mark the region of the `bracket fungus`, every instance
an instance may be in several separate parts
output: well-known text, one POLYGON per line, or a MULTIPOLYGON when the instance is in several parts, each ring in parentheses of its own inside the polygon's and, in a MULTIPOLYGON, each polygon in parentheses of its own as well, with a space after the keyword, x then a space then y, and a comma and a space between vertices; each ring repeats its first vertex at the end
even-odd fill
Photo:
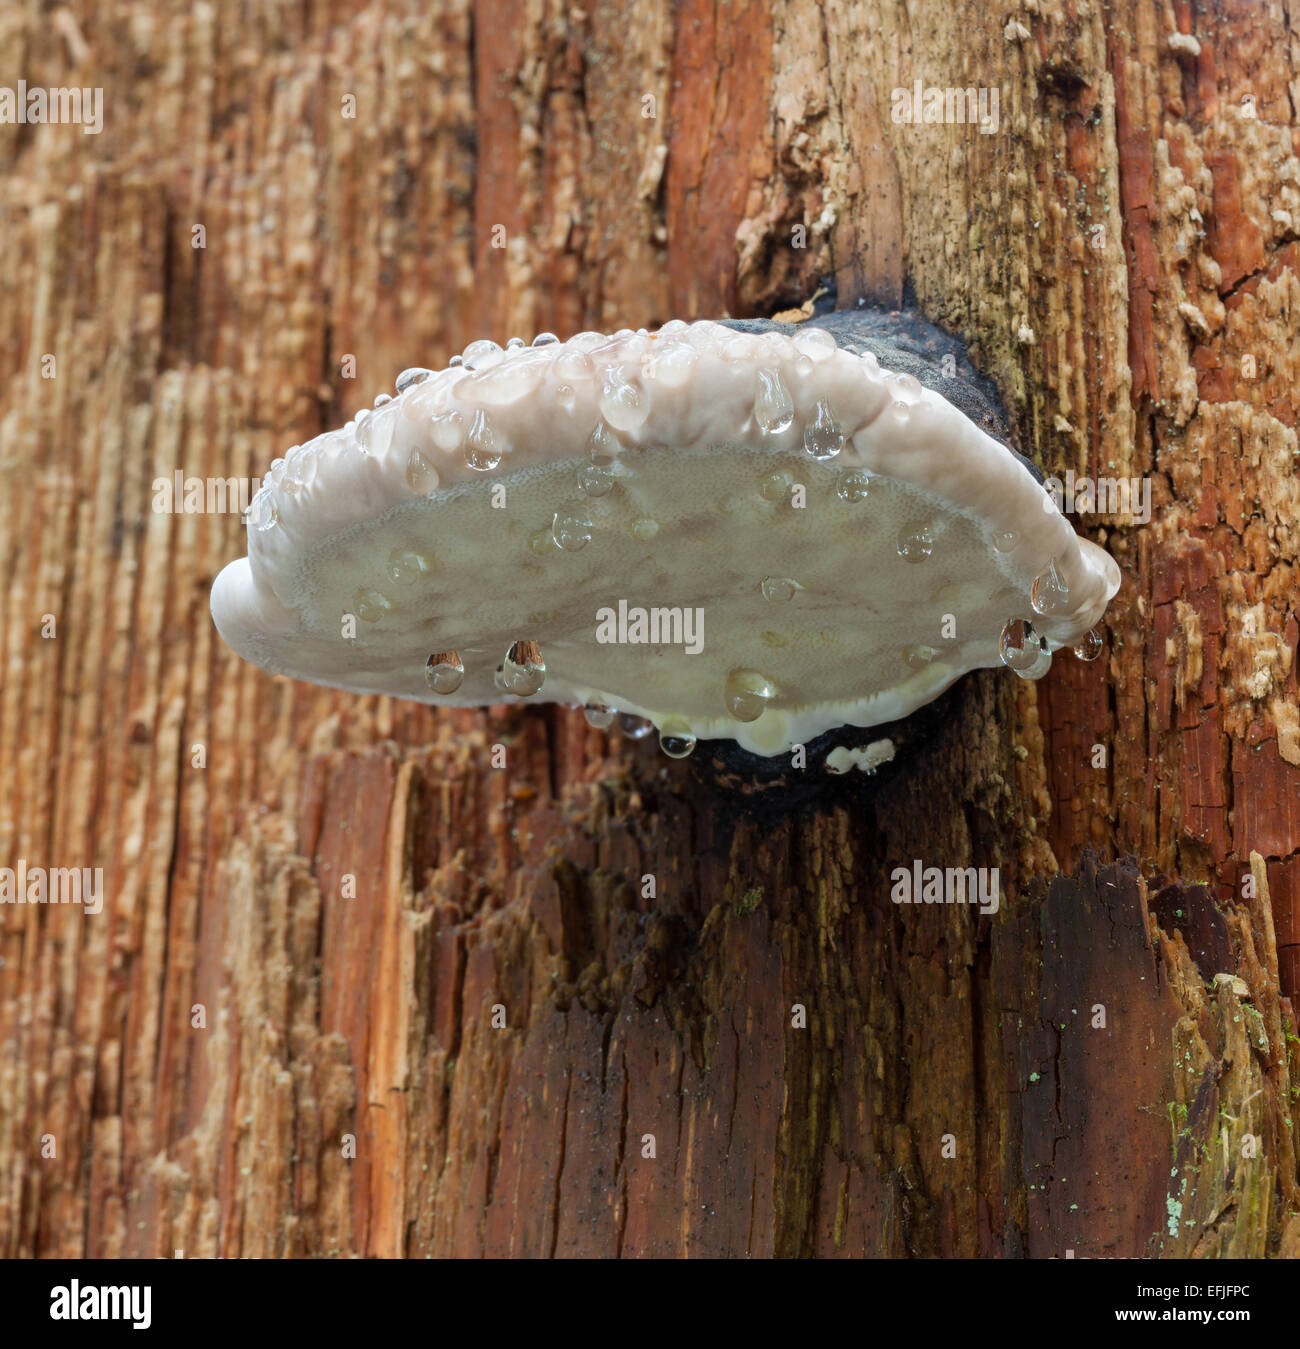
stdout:
POLYGON ((700 738, 731 740, 755 755, 776 756, 839 726, 873 727, 905 717, 972 669, 1002 665, 1036 679, 1064 646, 1095 655, 1093 628, 1120 584, 1119 568, 1103 549, 1077 536, 1029 463, 982 427, 974 371, 941 368, 924 346, 939 331, 913 318, 859 312, 792 325, 765 321, 668 323, 658 330, 473 343, 443 371, 407 370, 373 408, 277 459, 248 511, 248 556, 226 566, 213 585, 212 614, 225 642, 263 669, 338 688, 460 706, 548 700, 585 706, 592 725, 609 726, 620 713, 633 734, 655 727, 668 754, 684 756, 700 738))

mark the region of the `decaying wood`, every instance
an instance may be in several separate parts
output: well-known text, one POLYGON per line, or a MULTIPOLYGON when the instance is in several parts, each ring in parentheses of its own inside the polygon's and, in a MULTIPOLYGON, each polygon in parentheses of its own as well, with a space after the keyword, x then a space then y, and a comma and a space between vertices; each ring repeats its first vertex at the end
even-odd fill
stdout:
POLYGON ((0 13, 0 85, 103 86, 105 129, 0 125, 0 669, 0 865, 103 867, 105 910, 0 905, 0 1255, 951 1254, 1299 1254, 1294 997, 1300 992, 1300 724, 1297 720, 1300 175, 1293 97, 1300 71, 1300 18, 1290 3, 1033 0, 1018 6, 631 3, 280 6, 263 13, 111 1, 0 13), (830 277, 840 306, 903 300, 963 336, 1002 392, 1019 446, 1051 472, 1150 478, 1153 517, 1079 520, 1125 569, 1098 664, 1061 660, 1040 685, 982 673, 949 694, 940 730, 880 783, 834 784, 793 812, 750 813, 702 772, 557 711, 441 713, 269 679, 220 645, 206 611, 212 577, 243 546, 238 515, 154 512, 156 477, 260 474, 284 447, 341 421, 411 363, 439 364, 471 339, 777 310, 802 303, 830 277), (1000 868, 1004 902, 996 916, 890 902, 890 870, 913 860, 1000 868), (914 82, 999 90, 1000 129, 894 123, 891 93, 914 82))

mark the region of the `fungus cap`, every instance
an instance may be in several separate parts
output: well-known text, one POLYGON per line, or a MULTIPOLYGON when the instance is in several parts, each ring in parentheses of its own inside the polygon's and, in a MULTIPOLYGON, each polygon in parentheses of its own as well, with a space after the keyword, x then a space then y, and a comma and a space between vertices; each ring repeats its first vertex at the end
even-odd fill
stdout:
POLYGON ((477 341, 447 370, 405 372, 397 396, 289 453, 273 467, 248 512, 248 556, 226 566, 213 585, 212 615, 225 642, 264 670, 338 688, 461 706, 533 700, 583 704, 648 718, 673 745, 727 736, 754 753, 773 756, 839 725, 872 726, 902 718, 971 669, 1008 663, 1030 678, 1042 673, 1054 650, 1081 642, 1119 586, 1118 566, 1102 549, 1078 536, 1023 460, 931 388, 837 342, 815 323, 748 332, 709 322, 502 347, 477 341))

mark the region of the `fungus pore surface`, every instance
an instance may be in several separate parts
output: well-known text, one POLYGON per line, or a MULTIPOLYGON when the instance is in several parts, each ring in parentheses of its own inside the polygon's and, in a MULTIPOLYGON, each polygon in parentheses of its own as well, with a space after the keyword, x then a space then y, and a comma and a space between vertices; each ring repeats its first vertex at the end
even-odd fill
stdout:
POLYGON ((1006 664, 1028 679, 1042 675, 1059 647, 1096 648, 1090 633, 1120 583, 1117 565, 1102 549, 1078 536, 1022 459, 913 374, 883 369, 876 355, 815 320, 801 325, 670 322, 656 332, 581 333, 567 341, 475 342, 444 371, 405 371, 395 396, 277 459, 248 510, 248 556, 226 566, 213 585, 212 614, 225 642, 264 670, 338 688, 460 706, 542 700, 587 705, 597 726, 619 712, 654 722, 669 753, 687 752, 697 738, 730 738, 757 755, 777 755, 838 725, 872 726, 902 718, 971 669, 1006 664))

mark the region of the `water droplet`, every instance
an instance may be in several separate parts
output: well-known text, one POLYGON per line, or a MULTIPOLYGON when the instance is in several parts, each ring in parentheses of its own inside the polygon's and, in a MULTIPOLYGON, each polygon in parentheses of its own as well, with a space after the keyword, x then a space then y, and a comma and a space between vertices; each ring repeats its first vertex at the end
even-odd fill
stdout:
POLYGON ((516 336, 509 338, 506 344, 506 351, 512 351, 521 349, 526 345, 523 338, 516 336))
POLYGON ((668 388, 682 388, 687 384, 699 358, 698 353, 685 343, 668 343, 660 350, 656 350, 650 360, 648 374, 658 383, 668 388))
POLYGON ((795 580, 785 577, 776 577, 764 576, 761 582, 761 592, 765 600, 772 601, 790 601, 801 587, 795 580))
POLYGON ((297 489, 309 485, 314 479, 317 466, 317 455, 315 449, 307 446, 300 446, 289 450, 286 456, 284 478, 286 488, 297 489))
POLYGON ((793 475, 785 470, 778 470, 759 478, 758 489, 763 498, 771 502, 779 502, 785 499, 793 482, 793 475))
POLYGON ((464 668, 459 654, 455 651, 431 654, 428 658, 425 669, 425 677, 427 685, 436 693, 444 695, 453 693, 460 688, 464 675, 464 668))
POLYGON ((927 526, 914 526, 901 533, 897 542, 897 554, 908 562, 919 563, 930 557, 933 551, 933 536, 927 526))
POLYGON ((424 382, 432 373, 428 368, 413 368, 404 369, 399 375, 395 383, 396 392, 400 394, 410 387, 424 382))
POLYGON ((632 525, 632 533, 638 540, 648 541, 656 537, 660 527, 657 521, 647 517, 642 517, 634 521, 632 525))
POLYGON ((439 473, 418 451, 413 449, 408 460, 405 476, 409 487, 414 493, 427 495, 436 491, 439 485, 439 473))
POLYGON ((1083 661, 1091 661, 1096 659, 1102 650, 1103 640, 1101 633, 1095 628, 1089 630, 1076 646, 1072 648, 1074 656, 1083 661))
POLYGON ((680 759, 688 757, 696 747, 697 740, 685 722, 676 718, 671 718, 665 721, 659 732, 659 744, 664 754, 671 758, 680 759))
POLYGON ((1020 538, 1016 531, 1008 530, 995 533, 993 537, 993 548, 1000 553, 1006 553, 1012 551, 1020 538))
POLYGON ((481 339, 467 345, 463 354, 463 362, 466 369, 473 370, 485 370, 500 362, 505 357, 501 346, 495 342, 487 339, 481 339))
POLYGON ((619 718, 620 728, 625 736, 635 740, 641 740, 653 730, 653 723, 648 719, 628 713, 622 713, 619 718))
POLYGON ((761 429, 768 434, 778 434, 791 427, 794 417, 794 406, 792 397, 775 369, 765 369, 757 371, 757 389, 753 409, 754 419, 761 429))
POLYGON ((364 455, 381 456, 388 450, 396 426, 397 412, 397 405, 388 400, 386 404, 378 405, 378 410, 369 414, 364 420, 358 421, 355 431, 355 438, 364 455))
POLYGON ((1047 571, 1036 578, 1031 589, 1031 604, 1034 611, 1041 615, 1061 614, 1066 608, 1068 600, 1068 586, 1060 575, 1053 559, 1047 571))
POLYGON ((576 394, 571 385, 561 384, 555 387, 555 397, 558 404, 566 411, 571 412, 576 403, 576 394))
POLYGON ((459 367, 463 365, 463 357, 458 353, 452 355, 448 361, 448 369, 459 367))
POLYGON ((867 499, 870 489, 870 474, 864 470, 849 470, 840 474, 836 484, 836 494, 842 500, 848 503, 859 503, 867 499))
POLYGON ((593 524, 589 516, 581 510, 571 509, 555 514, 552 530, 556 542, 561 549, 571 552, 578 551, 591 542, 592 536, 593 524))
POLYGON ((539 347, 550 345, 555 343, 559 340, 554 333, 548 332, 543 332, 536 335, 532 342, 532 346, 539 347))
POLYGON ((688 326, 685 321, 674 319, 664 323, 658 330, 659 336, 669 336, 686 331, 688 326))
POLYGON ((425 556, 415 551, 397 548, 390 553, 388 564, 388 573, 391 579, 400 584, 411 584, 431 569, 429 561, 425 556))
POLYGON ((545 680, 546 668, 539 648, 536 643, 529 641, 517 641, 509 648, 500 672, 502 686, 509 692, 522 697, 532 696, 540 690, 545 680))
POLYGON ((833 336, 824 329, 805 327, 796 332, 792 339, 794 347, 802 355, 815 362, 826 361, 838 348, 833 336))
POLYGON ((613 485, 613 477, 608 469, 589 464, 580 470, 578 476, 579 489, 587 495, 593 497, 603 497, 609 493, 613 485))
POLYGON ((444 452, 453 453, 461 449, 466 435, 464 420, 459 411, 449 410, 433 417, 431 423, 431 435, 434 445, 444 452))
POLYGON ((903 373, 896 376, 894 380, 895 391, 908 395, 908 400, 913 401, 920 399, 923 395, 923 387, 918 379, 910 373, 903 373))
POLYGON ((367 623, 379 623, 392 608, 392 603, 383 592, 372 589, 361 589, 356 592, 354 599, 354 609, 357 616, 367 623))
POLYGON ((584 353, 606 344, 609 340, 605 334, 591 330, 586 330, 575 335, 568 341, 567 346, 577 352, 584 353))
POLYGON ((1005 624, 999 639, 999 652, 1002 662, 1016 674, 1028 679, 1037 679, 1047 672, 1051 664, 1051 654, 1044 639, 1034 631, 1031 624, 1022 619, 1012 619, 1005 624))
POLYGON ((258 531, 266 531, 275 525, 279 518, 279 510, 273 493, 269 487, 262 486, 254 496, 247 513, 247 522, 258 531))
POLYGON ((385 392, 375 395, 373 402, 374 408, 379 408, 393 401, 392 396, 385 392))
POLYGON ((631 432, 639 428, 645 421, 648 415, 648 407, 639 386, 628 377, 625 366, 620 365, 607 366, 603 373, 601 391, 598 398, 598 409, 611 427, 618 431, 631 432))
POLYGON ((559 549, 552 528, 548 527, 534 532, 529 536, 528 545, 530 552, 538 556, 546 556, 559 549))
POLYGON ((594 373, 594 366, 589 356, 582 349, 573 349, 573 340, 555 357, 552 369, 557 377, 567 381, 589 379, 594 373))
POLYGON ((927 645, 915 645, 907 648, 903 653, 905 661, 912 670, 920 670, 931 664, 939 653, 938 649, 927 645))
POLYGON ((745 669, 734 669, 728 674, 725 685, 725 704, 730 715, 738 721, 749 723, 757 720, 776 694, 776 688, 761 672, 745 669))
POLYGON ((591 464, 598 467, 606 468, 613 463, 621 448, 621 444, 606 423, 599 420, 586 443, 587 456, 591 464))
POLYGON ((482 406, 497 407, 515 404, 537 390, 543 382, 551 357, 543 350, 537 351, 521 347, 513 350, 509 359, 478 370, 458 387, 456 393, 482 406))
POLYGON ((816 402, 814 419, 805 428, 803 442, 806 452, 814 459, 824 461, 834 458, 844 448, 845 438, 843 430, 835 420, 825 399, 816 402))
POLYGON ((617 715, 617 709, 612 705, 592 702, 586 705, 583 710, 585 719, 588 725, 597 730, 606 730, 611 727, 617 715))
POLYGON ((476 409, 464 449, 464 460, 470 468, 482 472, 489 472, 499 467, 504 451, 503 440, 481 409, 476 409))

